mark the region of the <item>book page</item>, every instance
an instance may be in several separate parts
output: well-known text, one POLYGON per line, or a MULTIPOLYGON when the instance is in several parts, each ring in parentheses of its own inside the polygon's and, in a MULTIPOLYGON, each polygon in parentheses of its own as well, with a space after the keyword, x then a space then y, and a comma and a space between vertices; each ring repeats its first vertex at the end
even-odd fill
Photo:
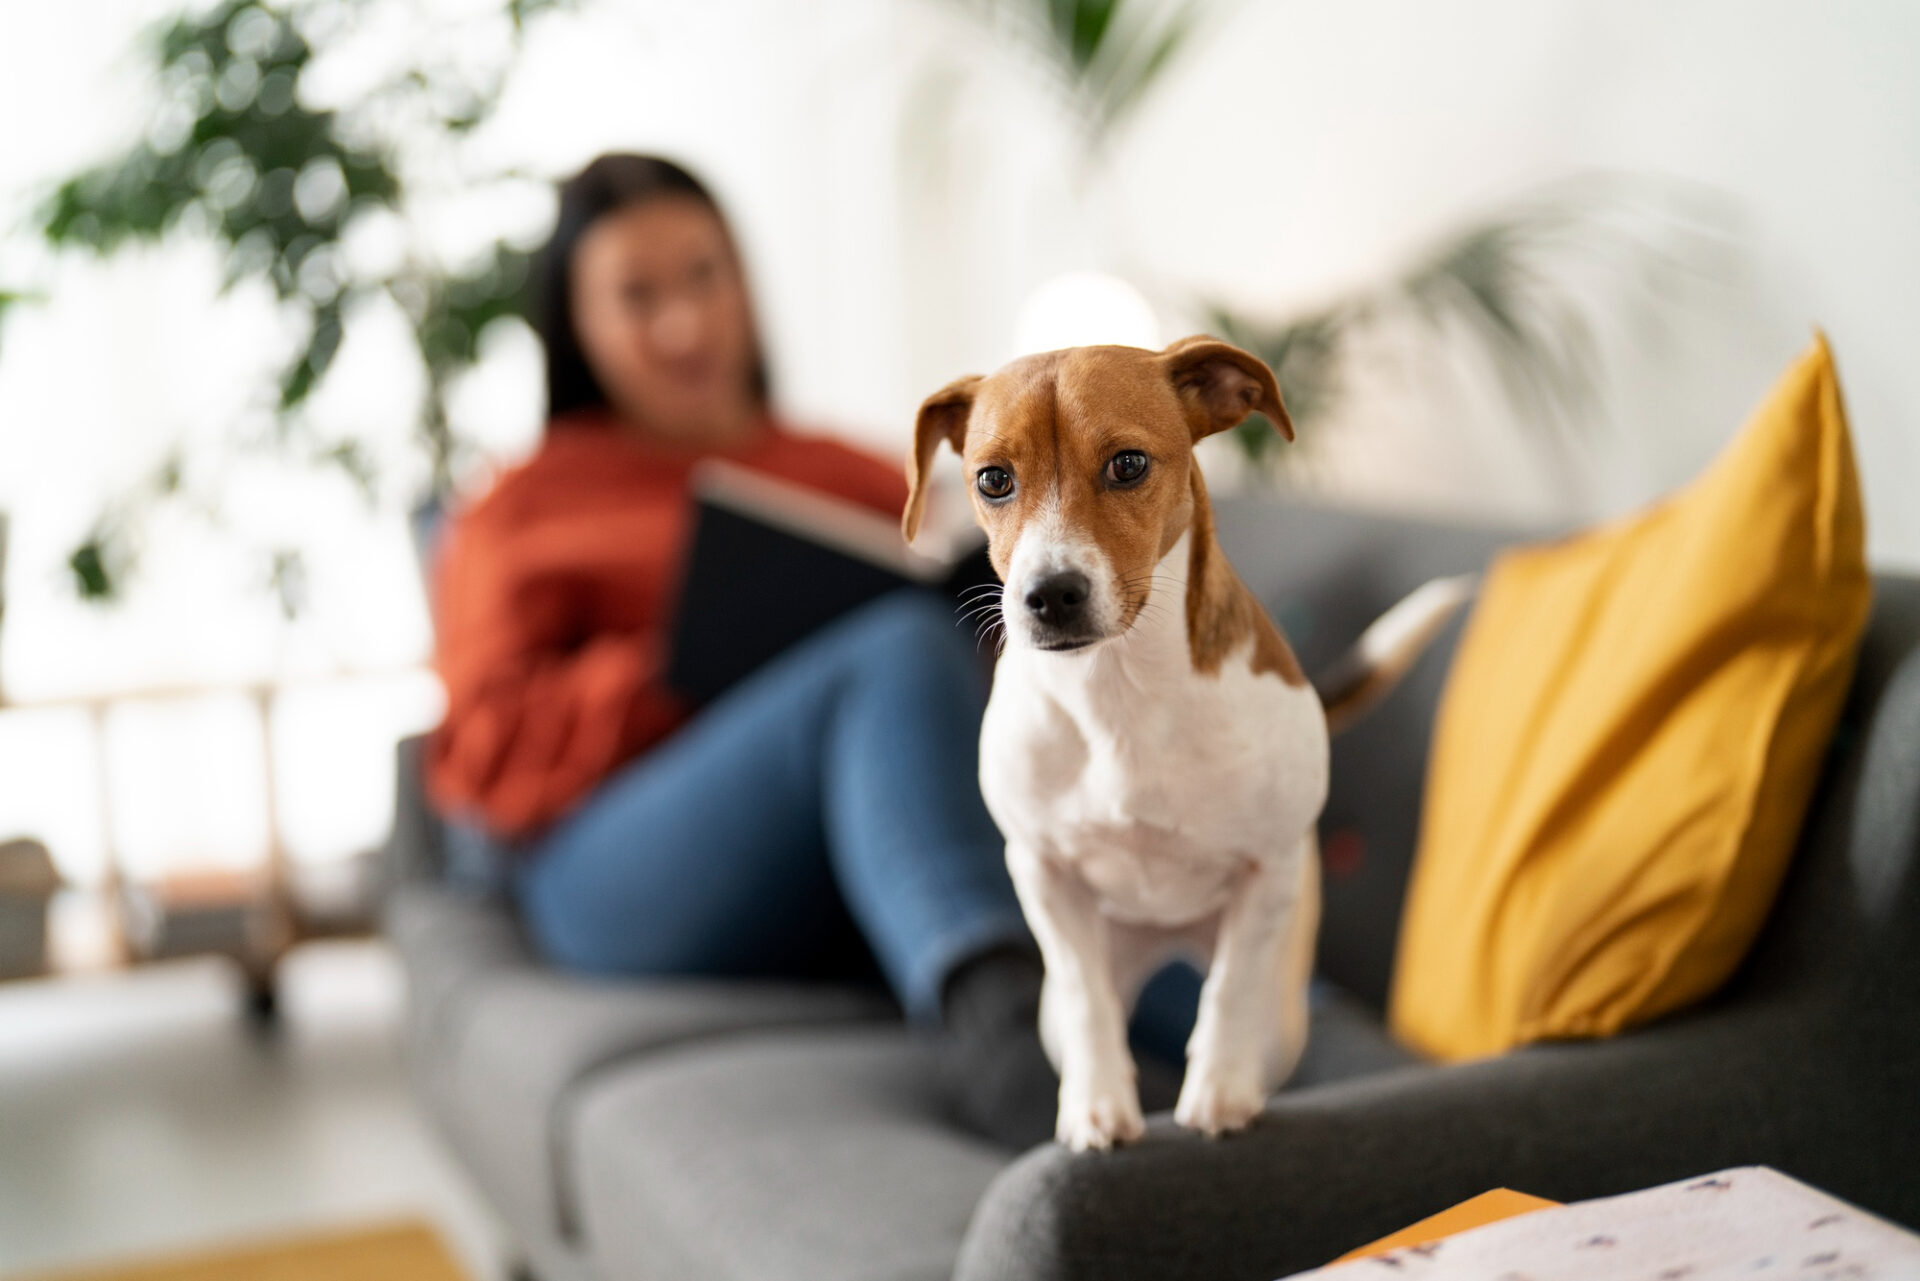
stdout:
POLYGON ((1770 1281, 1891 1281, 1920 1276, 1920 1237, 1766 1167, 1750 1167, 1694 1178, 1635 1193, 1540 1210, 1423 1245, 1298 1274, 1292 1281, 1359 1281, 1391 1274, 1398 1281, 1481 1281, 1505 1276, 1573 1281, 1735 1281, 1763 1277, 1770 1281))

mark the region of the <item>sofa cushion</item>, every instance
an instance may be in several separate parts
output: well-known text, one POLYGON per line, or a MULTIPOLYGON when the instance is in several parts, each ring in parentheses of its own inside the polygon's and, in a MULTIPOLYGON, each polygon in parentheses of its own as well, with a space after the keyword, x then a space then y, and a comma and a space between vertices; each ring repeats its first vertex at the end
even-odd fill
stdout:
MULTIPOLYGON (((1386 698, 1333 740, 1329 796, 1320 823, 1324 872, 1317 969, 1380 1010, 1386 1003, 1405 886, 1416 846, 1428 746, 1436 706, 1460 628, 1457 618, 1386 698)), ((1477 570, 1518 532, 1458 524, 1412 521, 1310 504, 1291 494, 1283 502, 1267 496, 1222 499, 1216 506, 1219 537, 1236 570, 1287 634, 1308 674, 1317 678, 1336 662, 1367 626, 1401 598, 1432 578, 1477 570)))
POLYGON ((660 1047, 751 1029, 890 1017, 896 1007, 880 992, 815 984, 676 979, 669 981, 590 981, 549 969, 531 956, 506 908, 439 887, 410 885, 393 899, 386 920, 408 973, 410 1068, 428 1108, 489 1198, 523 1235, 566 1236, 571 1226, 571 1204, 558 1173, 564 1169, 553 1121, 572 1089, 597 1071, 660 1047))
POLYGON ((1311 1027, 1306 1052, 1285 1085, 1288 1090, 1309 1088, 1423 1063, 1423 1059, 1391 1036, 1380 1015, 1357 997, 1326 981, 1315 982, 1311 994, 1311 1027))
POLYGON ((1610 1035, 1703 998, 1730 976, 1764 923, 1788 864, 1847 692, 1871 596, 1858 480, 1831 354, 1817 338, 1716 462, 1687 488, 1643 512, 1558 543, 1506 552, 1491 568, 1448 679, 1434 740, 1419 852, 1405 912, 1390 1014, 1396 1033, 1440 1058, 1478 1057, 1534 1040, 1610 1035))
POLYGON ((603 1070, 665 1047, 773 1027, 887 1017, 895 1008, 877 992, 820 985, 677 979, 669 981, 589 981, 548 970, 498 976, 473 991, 461 1013, 443 1079, 455 1137, 480 1179, 511 1218, 564 1236, 572 1232, 574 1206, 565 1179, 567 1164, 556 1122, 574 1090, 603 1070))
MULTIPOLYGON (((565 1124, 571 1135, 572 1181, 583 1236, 608 1274, 625 1277, 824 1278, 899 1281, 950 1276, 975 1204, 1012 1155, 960 1132, 947 1119, 931 1046, 902 1028, 835 1027, 760 1034, 699 1043, 636 1061, 577 1090, 565 1124)), ((1316 988, 1311 1045, 1289 1088, 1319 1085, 1419 1062, 1385 1033, 1379 1016, 1345 992, 1316 988)))
POLYGON ((499 902, 426 882, 406 882, 393 889, 383 909, 383 928, 399 953, 407 978, 408 1004, 407 1031, 410 1054, 416 1065, 445 1058, 448 1031, 459 991, 488 975, 530 968, 536 964, 513 915, 499 902))
POLYGON ((630 1280, 690 1277, 768 1281, 947 1281, 975 1204, 1010 1155, 945 1123, 933 1049, 902 1026, 776 1032, 691 1045, 632 1064, 584 1088, 567 1118, 581 1228, 604 1274, 630 1280))

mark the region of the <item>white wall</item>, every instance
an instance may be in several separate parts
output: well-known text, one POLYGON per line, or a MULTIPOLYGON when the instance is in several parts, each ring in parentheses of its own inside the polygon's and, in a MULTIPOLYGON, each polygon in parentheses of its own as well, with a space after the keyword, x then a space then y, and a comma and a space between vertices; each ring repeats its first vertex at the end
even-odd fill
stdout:
MULTIPOLYGON (((1920 367, 1920 93, 1920 7, 1900 0, 1807 4, 1720 0, 1589 3, 1489 0, 1437 5, 1399 0, 1249 4, 1144 118, 1126 153, 1134 245, 1162 256, 1167 270, 1254 302, 1313 297, 1359 277, 1461 212, 1558 174, 1593 168, 1701 185, 1719 194, 1727 243, 1668 307, 1622 303, 1608 320, 1612 396, 1584 454, 1585 501, 1603 511, 1638 502, 1686 479, 1717 448, 1818 325, 1836 348, 1867 494, 1871 555, 1881 564, 1920 567, 1920 367), (1247 174, 1221 200, 1197 201, 1153 174, 1247 174)), ((1511 431, 1486 442, 1472 459, 1449 458, 1458 426, 1432 414, 1362 427, 1382 440, 1368 461, 1414 456, 1388 446, 1399 435, 1432 437, 1405 475, 1347 473, 1352 488, 1403 493, 1462 509, 1488 498, 1521 511, 1538 507, 1525 488, 1487 487, 1513 453, 1511 431)))
POLYGON ((1920 506, 1904 501, 1920 470, 1920 378, 1906 354, 1920 324, 1920 6, 1887 0, 1809 6, 1778 3, 1352 0, 1221 3, 1202 39, 1104 156, 1076 178, 1076 140, 1040 76, 972 31, 949 3, 839 0, 802 6, 737 1, 666 10, 610 8, 539 43, 499 131, 503 153, 552 170, 607 146, 659 147, 694 159, 727 191, 756 255, 763 302, 789 404, 801 415, 894 446, 918 398, 954 374, 1006 358, 1020 300, 1054 273, 1092 264, 1121 270, 1167 305, 1167 336, 1184 330, 1179 304, 1198 292, 1278 317, 1381 278, 1451 226, 1572 174, 1612 173, 1640 205, 1638 232, 1660 252, 1692 247, 1656 302, 1624 274, 1586 273, 1579 288, 1598 324, 1609 385, 1597 418, 1566 448, 1514 424, 1504 404, 1420 360, 1421 334, 1353 372, 1356 392, 1309 473, 1315 483, 1373 501, 1561 520, 1622 509, 1685 481, 1711 456, 1819 324, 1837 348, 1868 494, 1872 553, 1878 563, 1920 567, 1920 506), (1663 227, 1705 208, 1708 238, 1677 241, 1663 227))
MULTIPOLYGON (((656 148, 684 157, 711 177, 732 206, 750 254, 781 393, 794 416, 896 450, 917 400, 950 377, 1007 358, 1021 302, 1046 279, 1088 265, 1121 271, 1162 304, 1166 338, 1192 325, 1182 305, 1202 294, 1278 317, 1385 276, 1436 235, 1545 182, 1595 169, 1668 184, 1678 198, 1711 197, 1722 241, 1656 306, 1625 280, 1584 279, 1612 380, 1599 419, 1566 450, 1513 423, 1504 403, 1435 370, 1424 334, 1356 363, 1347 409, 1304 448, 1309 482, 1374 501, 1562 519, 1618 509, 1684 481, 1724 440, 1818 323, 1835 342, 1866 479, 1876 561, 1920 567, 1920 506, 1903 500, 1920 467, 1919 378, 1906 354, 1920 323, 1920 6, 1898 0, 1802 5, 1737 1, 1219 0, 1199 40, 1103 156, 1088 161, 1045 76, 977 27, 958 0, 713 0, 695 4, 584 0, 581 16, 545 19, 495 121, 463 158, 464 170, 564 173, 605 147, 656 148)), ((244 378, 282 342, 257 299, 215 299, 204 260, 187 250, 114 266, 24 272, 55 293, 50 305, 10 321, 0 362, 0 503, 14 511, 15 609, 56 609, 58 556, 107 494, 181 436, 217 430, 244 378)), ((42 181, 138 129, 142 99, 121 42, 164 5, 152 0, 20 6, 0 47, 0 110, 46 127, 11 131, 0 153, 0 215, 42 181)), ((383 578, 388 630, 359 617, 330 637, 294 639, 248 622, 243 655, 144 630, 140 679, 206 662, 285 663, 289 644, 309 662, 391 663, 426 644, 404 574, 383 578)), ((419 388, 395 331, 361 324, 324 411, 374 437, 400 437, 419 388)), ((538 427, 535 353, 508 342, 455 412, 502 455, 527 447, 538 427)), ((30 687, 78 643, 94 671, 116 661, 98 627, 61 611, 74 636, 37 655, 17 632, 6 662, 30 687)), ((455 245, 482 226, 539 230, 539 200, 433 210, 434 234, 455 245)), ((236 565, 211 575, 184 533, 151 555, 187 566, 158 598, 246 590, 236 565)), ((387 0, 386 45, 417 37, 434 12, 479 8, 484 0, 387 0)), ((402 547, 391 511, 344 564, 391 560, 402 547)), ((307 524, 352 525, 338 494, 309 494, 293 508, 307 524)), ((365 584, 321 559, 318 588, 346 597, 365 584)))
MULTIPOLYGON (((1875 562, 1920 569, 1920 362, 1920 6, 1900 0, 1791 4, 1753 0, 1220 0, 1201 39, 1104 153, 1088 160, 1046 76, 975 27, 958 0, 584 0, 582 14, 543 20, 500 111, 449 178, 515 165, 557 176, 604 148, 664 149, 708 174, 731 205, 750 255, 781 394, 793 416, 896 452, 920 397, 953 376, 1013 355, 1015 320, 1032 290, 1066 270, 1118 270, 1160 304, 1163 338, 1185 333, 1200 294, 1278 318, 1386 277, 1435 236, 1544 182, 1601 169, 1666 193, 1639 225, 1648 234, 1704 202, 1715 241, 1653 301, 1626 275, 1583 268, 1578 287, 1598 318, 1610 389, 1597 420, 1569 443, 1518 423, 1480 377, 1448 374, 1453 353, 1424 334, 1390 334, 1353 364, 1353 397, 1302 449, 1301 483, 1404 508, 1565 521, 1622 509, 1681 483, 1712 455, 1819 324, 1837 349, 1866 488, 1875 562)), ((313 617, 289 629, 263 607, 247 566, 180 521, 158 527, 135 598, 106 616, 66 600, 59 561, 108 495, 178 438, 217 431, 251 372, 272 361, 286 339, 259 296, 216 297, 206 256, 191 247, 56 268, 14 239, 0 246, 0 285, 43 285, 49 303, 11 316, 0 339, 0 504, 15 517, 0 672, 15 695, 45 696, 112 685, 400 666, 423 657, 428 640, 395 500, 369 516, 327 484, 239 472, 231 479, 238 522, 264 537, 289 524, 320 532, 313 617)), ((142 88, 123 46, 161 0, 71 0, 11 6, 0 23, 1 233, 40 183, 103 152, 142 127, 142 88)), ((373 316, 351 334, 321 416, 398 450, 420 385, 392 323, 373 316)), ((511 337, 455 404, 456 417, 506 459, 537 433, 536 353, 511 337)), ((422 218, 452 252, 493 228, 538 232, 544 201, 463 202, 452 194, 422 218)), ((374 56, 389 57, 474 0, 384 0, 374 56)), ((36 787, 0 788, 0 827, 21 822, 36 787)), ((36 750, 0 742, 0 756, 28 761, 36 750)))

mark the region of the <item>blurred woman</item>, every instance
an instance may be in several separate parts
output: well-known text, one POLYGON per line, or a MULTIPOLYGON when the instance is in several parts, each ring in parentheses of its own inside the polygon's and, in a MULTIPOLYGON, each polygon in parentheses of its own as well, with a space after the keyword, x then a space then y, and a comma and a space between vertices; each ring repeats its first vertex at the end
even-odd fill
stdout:
POLYGON ((713 196, 685 170, 658 158, 609 154, 560 187, 560 218, 539 265, 551 419, 539 450, 453 519, 436 566, 437 663, 450 701, 430 754, 429 790, 447 814, 478 823, 512 851, 510 885, 530 935, 553 963, 597 975, 847 976, 875 963, 911 1019, 943 1026, 961 1119, 1017 1147, 1051 1134, 1055 1084, 1034 1032, 1040 970, 976 784, 977 735, 985 697, 972 644, 943 599, 908 592, 882 600, 818 632, 702 709, 686 705, 662 680, 673 588, 690 530, 689 473, 703 459, 725 459, 898 517, 906 495, 902 470, 835 443, 794 434, 770 409, 767 373, 736 246, 713 196))

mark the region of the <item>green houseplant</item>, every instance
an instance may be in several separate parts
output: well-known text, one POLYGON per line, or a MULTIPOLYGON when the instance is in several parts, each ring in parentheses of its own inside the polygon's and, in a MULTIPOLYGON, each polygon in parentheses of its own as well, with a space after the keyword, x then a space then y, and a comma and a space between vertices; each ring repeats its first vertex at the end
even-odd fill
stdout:
MULTIPOLYGON (((351 314, 374 298, 390 302, 405 316, 426 380, 415 429, 433 492, 445 492, 462 447, 447 423, 447 388, 476 361, 479 336, 494 320, 522 312, 528 253, 502 240, 478 260, 448 265, 410 228, 397 261, 371 276, 354 271, 344 246, 360 224, 383 217, 402 229, 421 153, 445 152, 487 118, 529 22, 566 0, 512 0, 474 20, 502 24, 510 34, 503 56, 479 68, 422 53, 408 66, 347 104, 316 105, 303 86, 328 47, 347 41, 370 7, 364 0, 221 0, 150 30, 141 45, 155 72, 159 102, 146 135, 122 153, 62 181, 34 212, 34 229, 55 249, 111 255, 124 246, 189 235, 214 244, 228 286, 262 281, 302 336, 275 375, 256 422, 236 425, 225 442, 232 451, 340 471, 371 499, 377 467, 362 443, 317 436, 302 410, 332 368, 351 314)), ((217 500, 188 492, 194 482, 176 453, 101 514, 68 561, 76 591, 98 601, 117 595, 133 562, 139 527, 156 501, 186 500, 211 511, 217 500)), ((267 550, 268 578, 284 609, 297 610, 304 572, 298 546, 267 550)), ((475 175, 475 183, 512 179, 512 174, 475 175)), ((0 295, 0 307, 22 301, 18 291, 0 295)))

